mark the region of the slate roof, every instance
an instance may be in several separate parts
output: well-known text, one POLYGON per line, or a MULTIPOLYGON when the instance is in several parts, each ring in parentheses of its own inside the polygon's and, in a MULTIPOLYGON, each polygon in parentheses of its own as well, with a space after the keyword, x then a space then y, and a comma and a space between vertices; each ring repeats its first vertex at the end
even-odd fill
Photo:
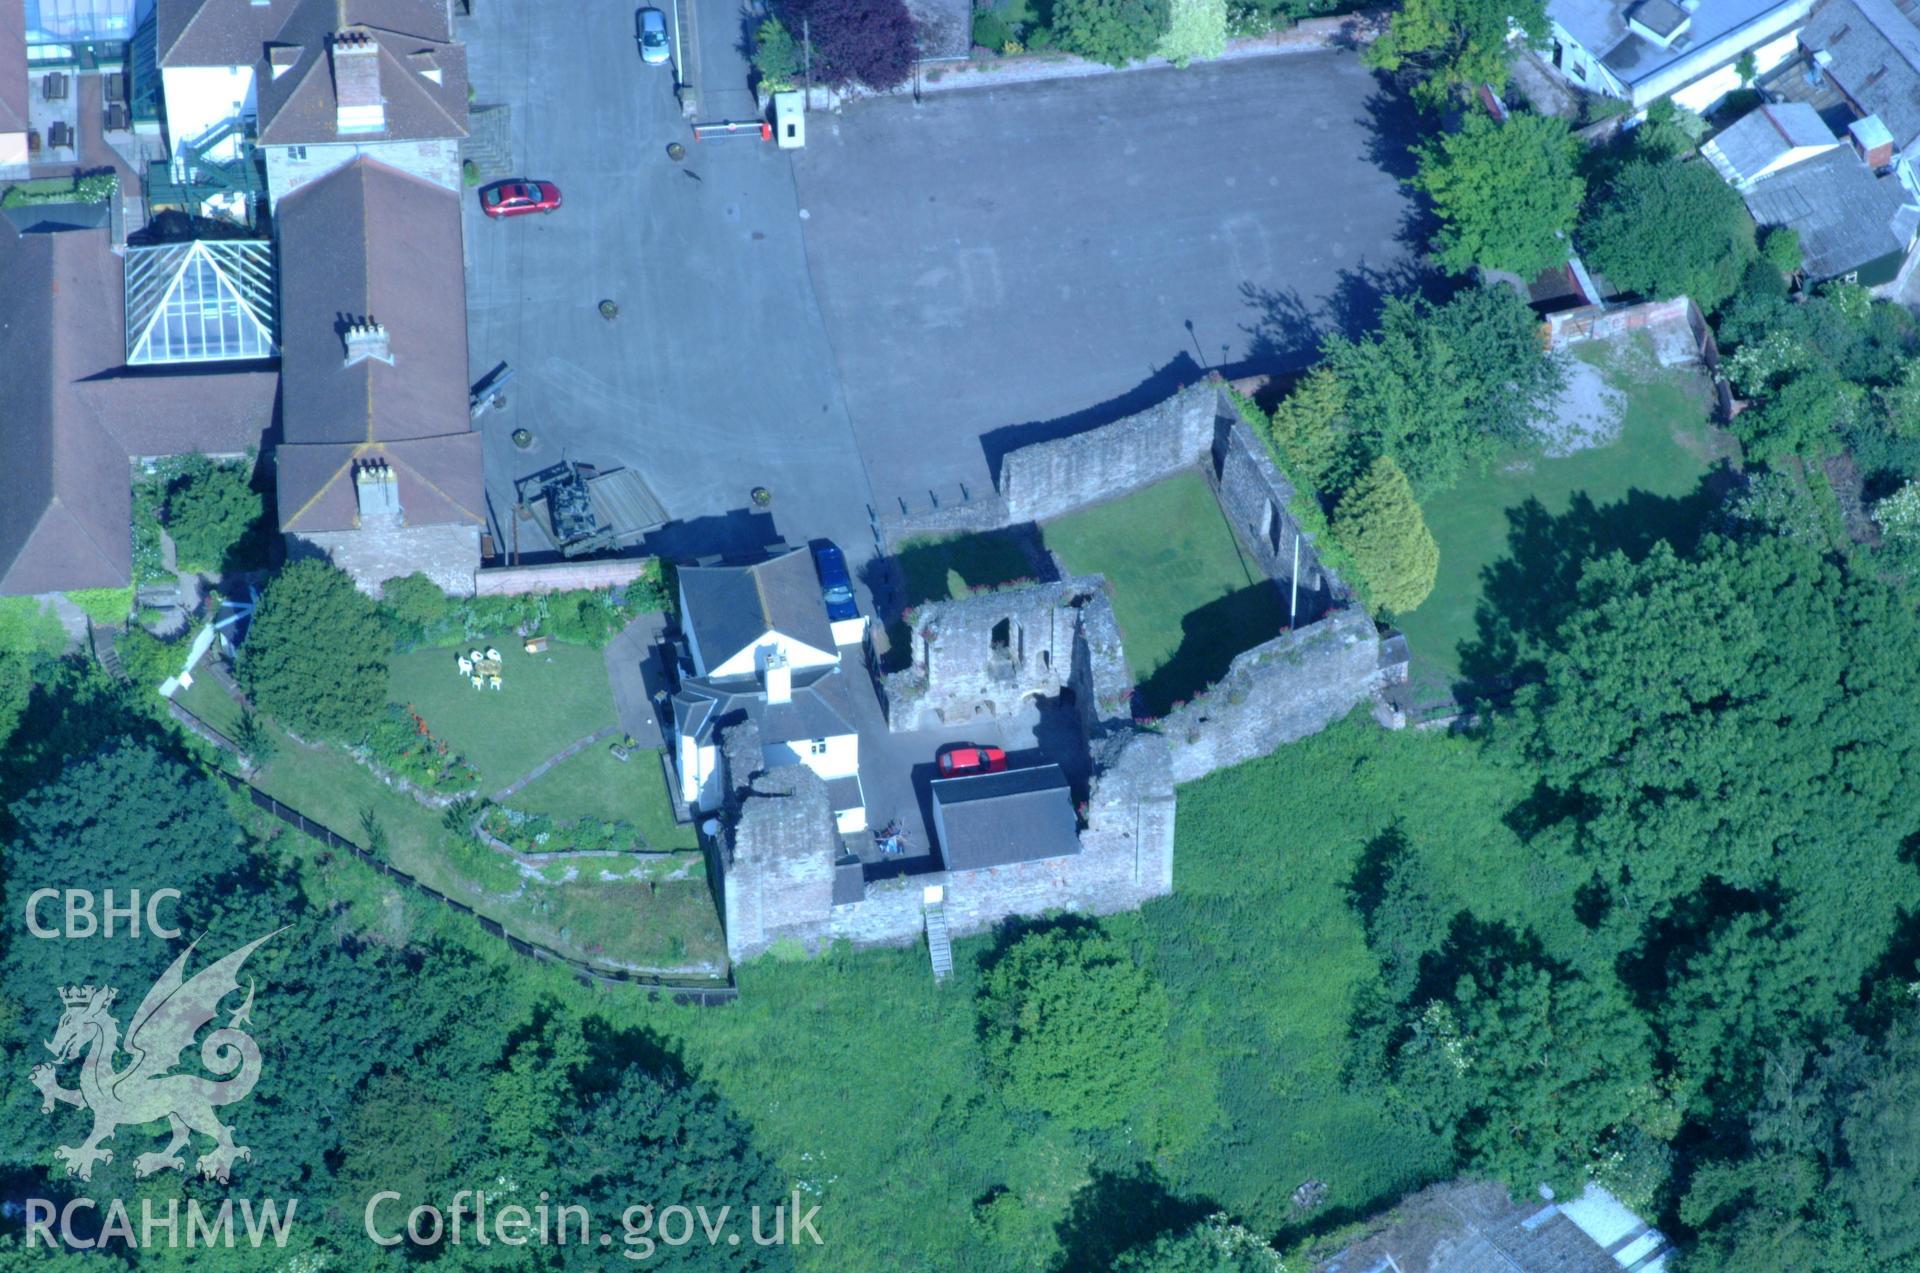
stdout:
MULTIPOLYGON (((1577 42, 1629 86, 1636 85, 1697 54, 1708 46, 1771 12, 1798 0, 1702 0, 1692 12, 1689 30, 1668 49, 1632 32, 1627 23, 1638 5, 1649 0, 1550 0, 1547 13, 1577 42)), ((1672 18, 1670 0, 1656 0, 1642 20, 1655 29, 1672 18)))
POLYGON ((1737 184, 1753 181, 1792 151, 1807 148, 1836 146, 1839 142, 1814 107, 1805 102, 1785 102, 1759 106, 1714 137, 1701 150, 1723 178, 1737 184))
POLYGON ((789 743, 854 734, 852 702, 838 665, 794 672, 789 703, 768 704, 758 677, 731 677, 723 679, 687 678, 674 698, 675 719, 681 732, 704 744, 714 743, 716 732, 742 720, 751 720, 758 728, 763 745, 789 743))
MULTIPOLYGON (((464 45, 382 29, 377 22, 368 25, 376 46, 385 124, 380 131, 353 135, 385 141, 463 138, 468 134, 467 70, 464 45), (422 73, 429 65, 440 73, 438 84, 422 73)), ((308 20, 309 29, 283 31, 277 42, 302 44, 299 60, 277 78, 264 71, 258 78, 259 142, 264 145, 319 144, 337 141, 337 101, 328 40, 332 33, 332 4, 302 11, 316 15, 325 23, 308 20)))
POLYGON ((1895 177, 1878 178, 1850 148, 1843 147, 1790 166, 1757 183, 1743 195, 1750 212, 1762 226, 1790 225, 1799 233, 1807 274, 1816 281, 1843 274, 1910 246, 1920 213, 1895 177))
POLYGON ((125 586, 131 578, 129 457, 178 454, 195 451, 236 452, 258 444, 271 421, 275 377, 269 369, 195 377, 122 373, 122 267, 103 228, 22 234, 7 218, 0 222, 0 334, 0 366, 7 369, 5 428, 0 428, 0 595, 125 586))
POLYGON ((803 548, 794 548, 752 565, 689 566, 680 568, 679 577, 685 604, 683 617, 707 667, 717 667, 774 631, 829 654, 836 649, 811 554, 803 548))
POLYGON ((156 0, 157 52, 161 67, 218 66, 251 66, 261 61, 268 43, 305 43, 347 25, 364 24, 395 33, 437 41, 451 40, 450 14, 445 0, 266 0, 156 0))
POLYGON ((0 0, 0 133, 18 133, 28 130, 30 96, 26 40, 24 0, 0 0))
POLYGON ((464 282, 459 194, 364 157, 288 194, 279 207, 283 443, 276 451, 280 513, 284 530, 339 530, 353 527, 357 511, 351 472, 355 460, 387 459, 397 476, 407 524, 483 523, 480 436, 470 430, 464 282), (343 331, 348 322, 378 321, 386 330, 394 362, 368 359, 347 366, 343 331))
POLYGON ((1823 72, 1861 112, 1878 115, 1903 149, 1920 140, 1920 30, 1889 0, 1829 0, 1814 11, 1800 33, 1800 43, 1809 50, 1829 55, 1822 65, 1823 72))
POLYGON ((1057 765, 1043 765, 988 774, 936 780, 930 784, 936 825, 941 831, 943 861, 949 870, 970 870, 1071 855, 1080 852, 1076 816, 1067 779, 1057 765))

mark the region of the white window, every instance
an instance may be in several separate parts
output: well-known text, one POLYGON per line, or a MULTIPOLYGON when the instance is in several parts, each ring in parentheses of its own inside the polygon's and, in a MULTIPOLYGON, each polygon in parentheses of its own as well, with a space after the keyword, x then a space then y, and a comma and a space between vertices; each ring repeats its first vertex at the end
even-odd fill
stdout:
POLYGON ((304 145, 288 146, 287 151, 288 157, 293 160, 305 160, 307 156, 307 147, 304 145))
POLYGON ((828 743, 826 739, 815 739, 810 741, 810 754, 817 756, 821 756, 826 754, 828 750, 828 743))

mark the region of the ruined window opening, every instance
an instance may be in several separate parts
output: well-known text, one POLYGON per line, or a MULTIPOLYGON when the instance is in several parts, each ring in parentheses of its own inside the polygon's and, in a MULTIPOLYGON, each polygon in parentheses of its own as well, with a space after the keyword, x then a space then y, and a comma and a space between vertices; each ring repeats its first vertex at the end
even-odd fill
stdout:
POLYGON ((1005 618, 995 623, 991 631, 990 638, 992 650, 995 654, 1006 654, 1010 652, 1012 644, 1012 622, 1010 618, 1005 618))
POLYGON ((1050 651, 1042 649, 1039 654, 1040 665, 1043 671, 1051 671, 1051 660, 1050 651))
POLYGON ((1264 502, 1265 514, 1266 536, 1271 552, 1278 554, 1280 550, 1283 529, 1278 510, 1270 498, 1264 502))

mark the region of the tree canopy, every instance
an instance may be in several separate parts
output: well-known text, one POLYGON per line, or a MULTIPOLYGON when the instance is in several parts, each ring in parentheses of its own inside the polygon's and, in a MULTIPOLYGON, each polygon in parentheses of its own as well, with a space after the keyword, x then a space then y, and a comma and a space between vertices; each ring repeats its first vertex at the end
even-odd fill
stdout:
POLYGON ((894 88, 907 81, 917 50, 913 19, 903 0, 780 0, 776 10, 785 29, 797 37, 803 32, 811 47, 811 74, 816 82, 833 85, 856 83, 879 92, 894 88))
POLYGON ((1503 123, 1474 111, 1458 131, 1444 132, 1421 148, 1415 185, 1430 195, 1441 223, 1435 242, 1435 257, 1448 269, 1461 274, 1475 267, 1514 272, 1526 280, 1566 262, 1572 247, 1569 237, 1585 195, 1585 182, 1577 170, 1580 147, 1564 120, 1550 115, 1514 114, 1503 123))
POLYGON ((1328 342, 1326 365, 1344 386, 1349 424, 1371 453, 1392 456, 1422 498, 1456 483, 1462 476, 1528 436, 1532 422, 1546 410, 1564 384, 1565 370, 1541 345, 1531 310, 1511 287, 1470 287, 1443 304, 1397 296, 1388 301, 1376 332, 1358 341, 1336 336, 1328 342))
POLYGON ((1116 67, 1154 55, 1169 30, 1171 11, 1169 0, 1054 0, 1052 30, 1061 48, 1116 67))
POLYGON ((1432 590, 1438 570, 1439 549, 1423 517, 1406 476, 1389 456, 1378 457, 1336 506, 1332 530, 1358 570, 1369 601, 1392 614, 1404 614, 1418 607, 1432 590))
POLYGON ((240 683, 259 708, 296 731, 356 742, 387 703, 388 643, 376 617, 375 602, 357 590, 348 576, 327 562, 309 559, 292 563, 272 580, 262 595, 240 653, 237 670, 240 683))
POLYGON ((1659 299, 1683 295, 1691 297, 1703 312, 1712 313, 1735 291, 1747 266, 1756 256, 1754 225, 1739 195, 1706 163, 1638 158, 1622 167, 1602 193, 1577 234, 1587 263, 1624 291, 1659 299))
POLYGON ((1509 78, 1508 32, 1516 26, 1532 41, 1544 40, 1549 29, 1543 0, 1409 0, 1393 13, 1387 33, 1368 47, 1365 56, 1371 65, 1389 71, 1412 70, 1420 75, 1414 97, 1429 109, 1442 109, 1482 83, 1504 90, 1509 78))

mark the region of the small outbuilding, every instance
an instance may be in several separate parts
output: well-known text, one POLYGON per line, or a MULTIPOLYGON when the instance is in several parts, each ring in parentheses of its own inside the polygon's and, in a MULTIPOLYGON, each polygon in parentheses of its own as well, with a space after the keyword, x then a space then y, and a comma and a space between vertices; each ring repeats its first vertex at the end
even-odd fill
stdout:
POLYGON ((1079 854, 1081 847, 1069 783, 1058 765, 1048 765, 932 781, 933 828, 946 866, 951 871, 975 870, 1079 854))

